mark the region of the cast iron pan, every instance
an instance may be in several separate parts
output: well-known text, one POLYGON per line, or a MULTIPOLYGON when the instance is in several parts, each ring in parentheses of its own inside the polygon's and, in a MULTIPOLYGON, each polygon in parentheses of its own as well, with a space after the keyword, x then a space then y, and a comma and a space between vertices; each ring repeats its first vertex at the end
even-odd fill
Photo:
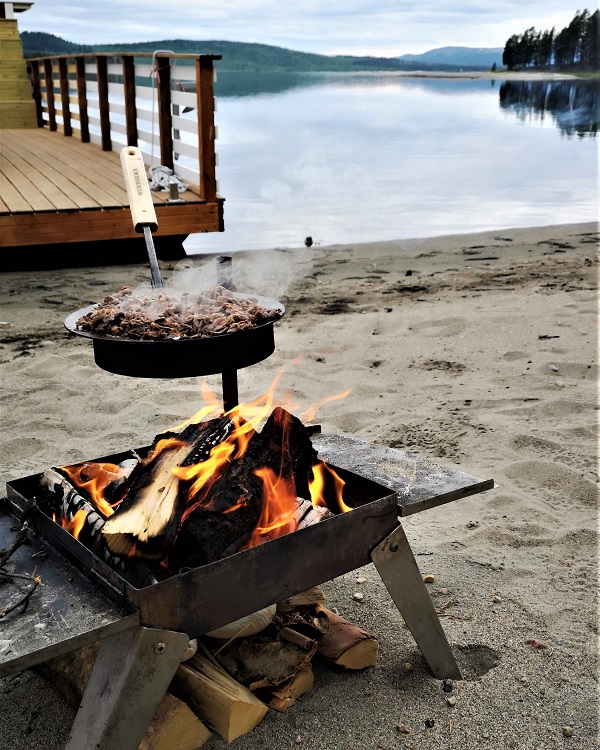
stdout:
MULTIPOLYGON (((77 321, 97 306, 93 305, 70 314, 63 325, 71 332, 92 340, 95 362, 101 368, 112 373, 136 377, 159 378, 173 378, 209 375, 245 368, 264 360, 272 354, 275 347, 274 342, 273 321, 242 331, 198 339, 188 339, 142 340, 121 338, 84 331, 77 328, 77 321)), ((238 297, 250 298, 269 310, 278 310, 283 316, 284 308, 280 302, 264 297, 237 293, 238 297)))

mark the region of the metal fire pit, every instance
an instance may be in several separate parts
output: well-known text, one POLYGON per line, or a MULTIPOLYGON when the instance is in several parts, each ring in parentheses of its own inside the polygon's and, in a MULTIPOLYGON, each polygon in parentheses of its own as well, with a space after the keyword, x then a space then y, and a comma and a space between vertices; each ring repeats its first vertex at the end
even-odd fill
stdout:
MULTIPOLYGON (((53 548, 39 573, 49 585, 37 589, 25 612, 12 612, 2 623, 0 633, 10 636, 9 627, 19 634, 10 652, 0 653, 0 676, 23 669, 96 640, 105 638, 66 750, 97 748, 104 750, 135 750, 183 655, 189 639, 373 561, 431 669, 438 678, 461 676, 398 518, 492 488, 493 483, 462 472, 439 469, 417 454, 376 446, 335 435, 315 435, 312 441, 319 453, 346 481, 352 511, 143 588, 132 586, 49 518, 38 511, 34 527, 53 548), (90 617, 68 629, 77 615, 68 600, 86 608, 90 617), (82 581, 67 559, 84 572, 89 582, 82 581), (143 682, 143 689, 137 702, 130 700, 143 682), (95 710, 100 699, 105 710, 95 710)), ((38 473, 7 483, 8 497, 14 511, 21 516, 38 491, 38 473)), ((23 566, 26 553, 21 547, 14 559, 23 566)), ((0 516, 0 531, 7 528, 7 517, 0 516)), ((120 455, 93 460, 119 461, 120 455)))

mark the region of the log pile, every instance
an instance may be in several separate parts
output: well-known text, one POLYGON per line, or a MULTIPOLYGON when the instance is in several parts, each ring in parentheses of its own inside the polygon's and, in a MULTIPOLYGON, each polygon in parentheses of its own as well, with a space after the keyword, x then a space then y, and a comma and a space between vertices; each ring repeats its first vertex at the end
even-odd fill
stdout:
MULTIPOLYGON (((323 593, 318 589, 312 589, 277 605, 272 621, 262 631, 251 636, 223 640, 208 636, 199 639, 197 653, 179 666, 167 694, 163 698, 138 750, 193 750, 202 746, 215 731, 228 743, 254 729, 262 720, 269 710, 286 711, 314 685, 313 661, 320 658, 336 668, 359 669, 374 665, 377 658, 378 643, 375 637, 325 607, 323 593)), ((71 705, 77 706, 91 672, 100 644, 92 644, 70 655, 54 659, 39 668, 71 705)))

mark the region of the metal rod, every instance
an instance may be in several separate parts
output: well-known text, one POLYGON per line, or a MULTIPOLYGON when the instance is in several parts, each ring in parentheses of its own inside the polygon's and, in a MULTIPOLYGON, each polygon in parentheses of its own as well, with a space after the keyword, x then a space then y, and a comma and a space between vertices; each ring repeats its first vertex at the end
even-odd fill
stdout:
POLYGON ((233 275, 232 256, 220 255, 215 258, 217 265, 217 283, 230 291, 236 292, 236 288, 233 281, 233 275))
POLYGON ((222 372, 222 386, 224 410, 226 413, 239 404, 238 386, 237 375, 237 370, 233 369, 222 372))
POLYGON ((164 284, 160 272, 157 258, 152 236, 151 230, 149 226, 144 226, 143 229, 146 246, 150 264, 152 284, 152 288, 163 288, 164 284))

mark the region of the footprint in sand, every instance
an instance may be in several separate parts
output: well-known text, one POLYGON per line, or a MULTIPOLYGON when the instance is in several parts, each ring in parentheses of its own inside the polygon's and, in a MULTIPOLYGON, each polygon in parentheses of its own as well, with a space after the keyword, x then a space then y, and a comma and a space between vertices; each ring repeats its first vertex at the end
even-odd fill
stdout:
POLYGON ((555 462, 540 460, 514 462, 502 470, 502 474, 513 481, 518 487, 535 493, 542 493, 546 501, 567 511, 575 506, 589 508, 597 504, 597 489, 594 483, 581 478, 580 474, 564 465, 555 462))
POLYGON ((411 327, 414 332, 429 336, 440 337, 450 337, 458 335, 465 330, 467 324, 465 320, 461 318, 445 318, 441 320, 429 321, 415 324, 411 327))

